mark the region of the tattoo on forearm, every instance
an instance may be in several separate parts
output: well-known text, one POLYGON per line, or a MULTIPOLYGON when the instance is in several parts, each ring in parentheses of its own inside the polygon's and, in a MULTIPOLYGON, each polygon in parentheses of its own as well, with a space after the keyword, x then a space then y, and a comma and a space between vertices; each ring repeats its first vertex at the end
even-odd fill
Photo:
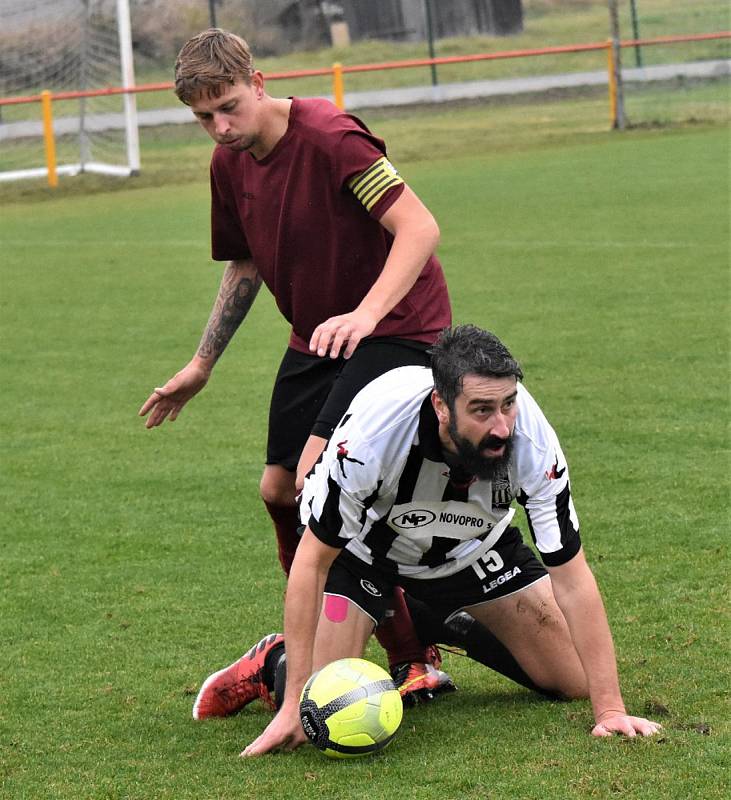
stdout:
POLYGON ((198 356, 205 358, 213 357, 217 360, 223 352, 253 303, 261 284, 261 280, 258 275, 242 277, 224 274, 219 292, 198 349, 198 356))

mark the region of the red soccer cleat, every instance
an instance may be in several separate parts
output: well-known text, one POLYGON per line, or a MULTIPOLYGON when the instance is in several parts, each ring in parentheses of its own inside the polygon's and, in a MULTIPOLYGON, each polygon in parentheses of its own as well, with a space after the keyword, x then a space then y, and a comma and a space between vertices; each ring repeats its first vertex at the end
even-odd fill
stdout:
POLYGON ((193 719, 202 720, 212 717, 223 717, 236 714, 255 699, 261 698, 270 708, 274 709, 275 705, 264 680, 263 671, 266 657, 273 647, 284 641, 283 634, 274 633, 265 637, 240 658, 228 667, 214 673, 205 680, 198 694, 193 707, 193 719))
POLYGON ((411 707, 420 702, 427 702, 433 699, 438 694, 456 691, 456 686, 449 675, 439 669, 441 665, 441 655, 436 647, 431 645, 427 656, 432 663, 408 662, 394 666, 391 670, 391 675, 406 707, 411 707))

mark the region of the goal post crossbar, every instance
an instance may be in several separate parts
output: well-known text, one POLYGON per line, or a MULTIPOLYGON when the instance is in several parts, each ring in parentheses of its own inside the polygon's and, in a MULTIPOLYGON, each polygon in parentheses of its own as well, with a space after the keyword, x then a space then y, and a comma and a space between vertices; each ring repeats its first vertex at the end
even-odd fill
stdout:
MULTIPOLYGON (((129 167, 113 165, 95 162, 86 162, 82 164, 66 164, 56 167, 57 175, 74 176, 84 173, 92 173, 126 177, 131 174, 129 167)), ((41 167, 21 170, 15 170, 0 172, 0 182, 31 178, 47 177, 48 173, 48 167, 41 167)))

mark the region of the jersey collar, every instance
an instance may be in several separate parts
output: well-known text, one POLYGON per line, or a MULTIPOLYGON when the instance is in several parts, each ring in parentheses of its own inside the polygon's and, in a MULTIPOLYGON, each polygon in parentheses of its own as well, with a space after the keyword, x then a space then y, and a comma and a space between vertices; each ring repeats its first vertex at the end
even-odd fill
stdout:
POLYGON ((419 417, 419 445, 421 453, 428 460, 439 463, 444 463, 444 457, 439 436, 438 420, 431 402, 431 392, 429 392, 421 405, 419 417))

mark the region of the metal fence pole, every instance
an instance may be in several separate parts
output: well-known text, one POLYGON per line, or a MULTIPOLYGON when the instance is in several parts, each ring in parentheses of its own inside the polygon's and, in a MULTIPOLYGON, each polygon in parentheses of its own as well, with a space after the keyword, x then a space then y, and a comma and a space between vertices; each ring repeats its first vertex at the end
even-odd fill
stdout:
MULTIPOLYGON (((636 0, 630 0, 633 35, 633 39, 637 41, 640 37, 639 25, 637 11, 636 0)), ((635 51, 636 67, 643 67, 642 60, 641 48, 639 45, 635 45, 635 51)))
MULTIPOLYGON (((434 30, 431 5, 431 0, 424 0, 424 5, 427 37, 429 50, 429 58, 435 59, 434 34, 434 30)), ((436 86, 438 82, 436 66, 435 64, 431 64, 431 81, 433 86, 436 86)))
POLYGON ((50 91, 46 90, 41 92, 41 99, 43 119, 44 140, 47 171, 47 180, 49 187, 54 188, 58 187, 58 181, 56 155, 55 138, 53 122, 52 101, 52 95, 50 91))
POLYGON ((334 62, 332 69, 332 79, 334 104, 341 110, 345 110, 344 87, 342 64, 338 62, 334 62))
POLYGON ((624 130, 625 126, 624 103, 621 60, 621 44, 618 5, 618 0, 609 0, 609 6, 611 30, 612 49, 612 66, 615 94, 616 98, 612 124, 613 129, 624 130))

